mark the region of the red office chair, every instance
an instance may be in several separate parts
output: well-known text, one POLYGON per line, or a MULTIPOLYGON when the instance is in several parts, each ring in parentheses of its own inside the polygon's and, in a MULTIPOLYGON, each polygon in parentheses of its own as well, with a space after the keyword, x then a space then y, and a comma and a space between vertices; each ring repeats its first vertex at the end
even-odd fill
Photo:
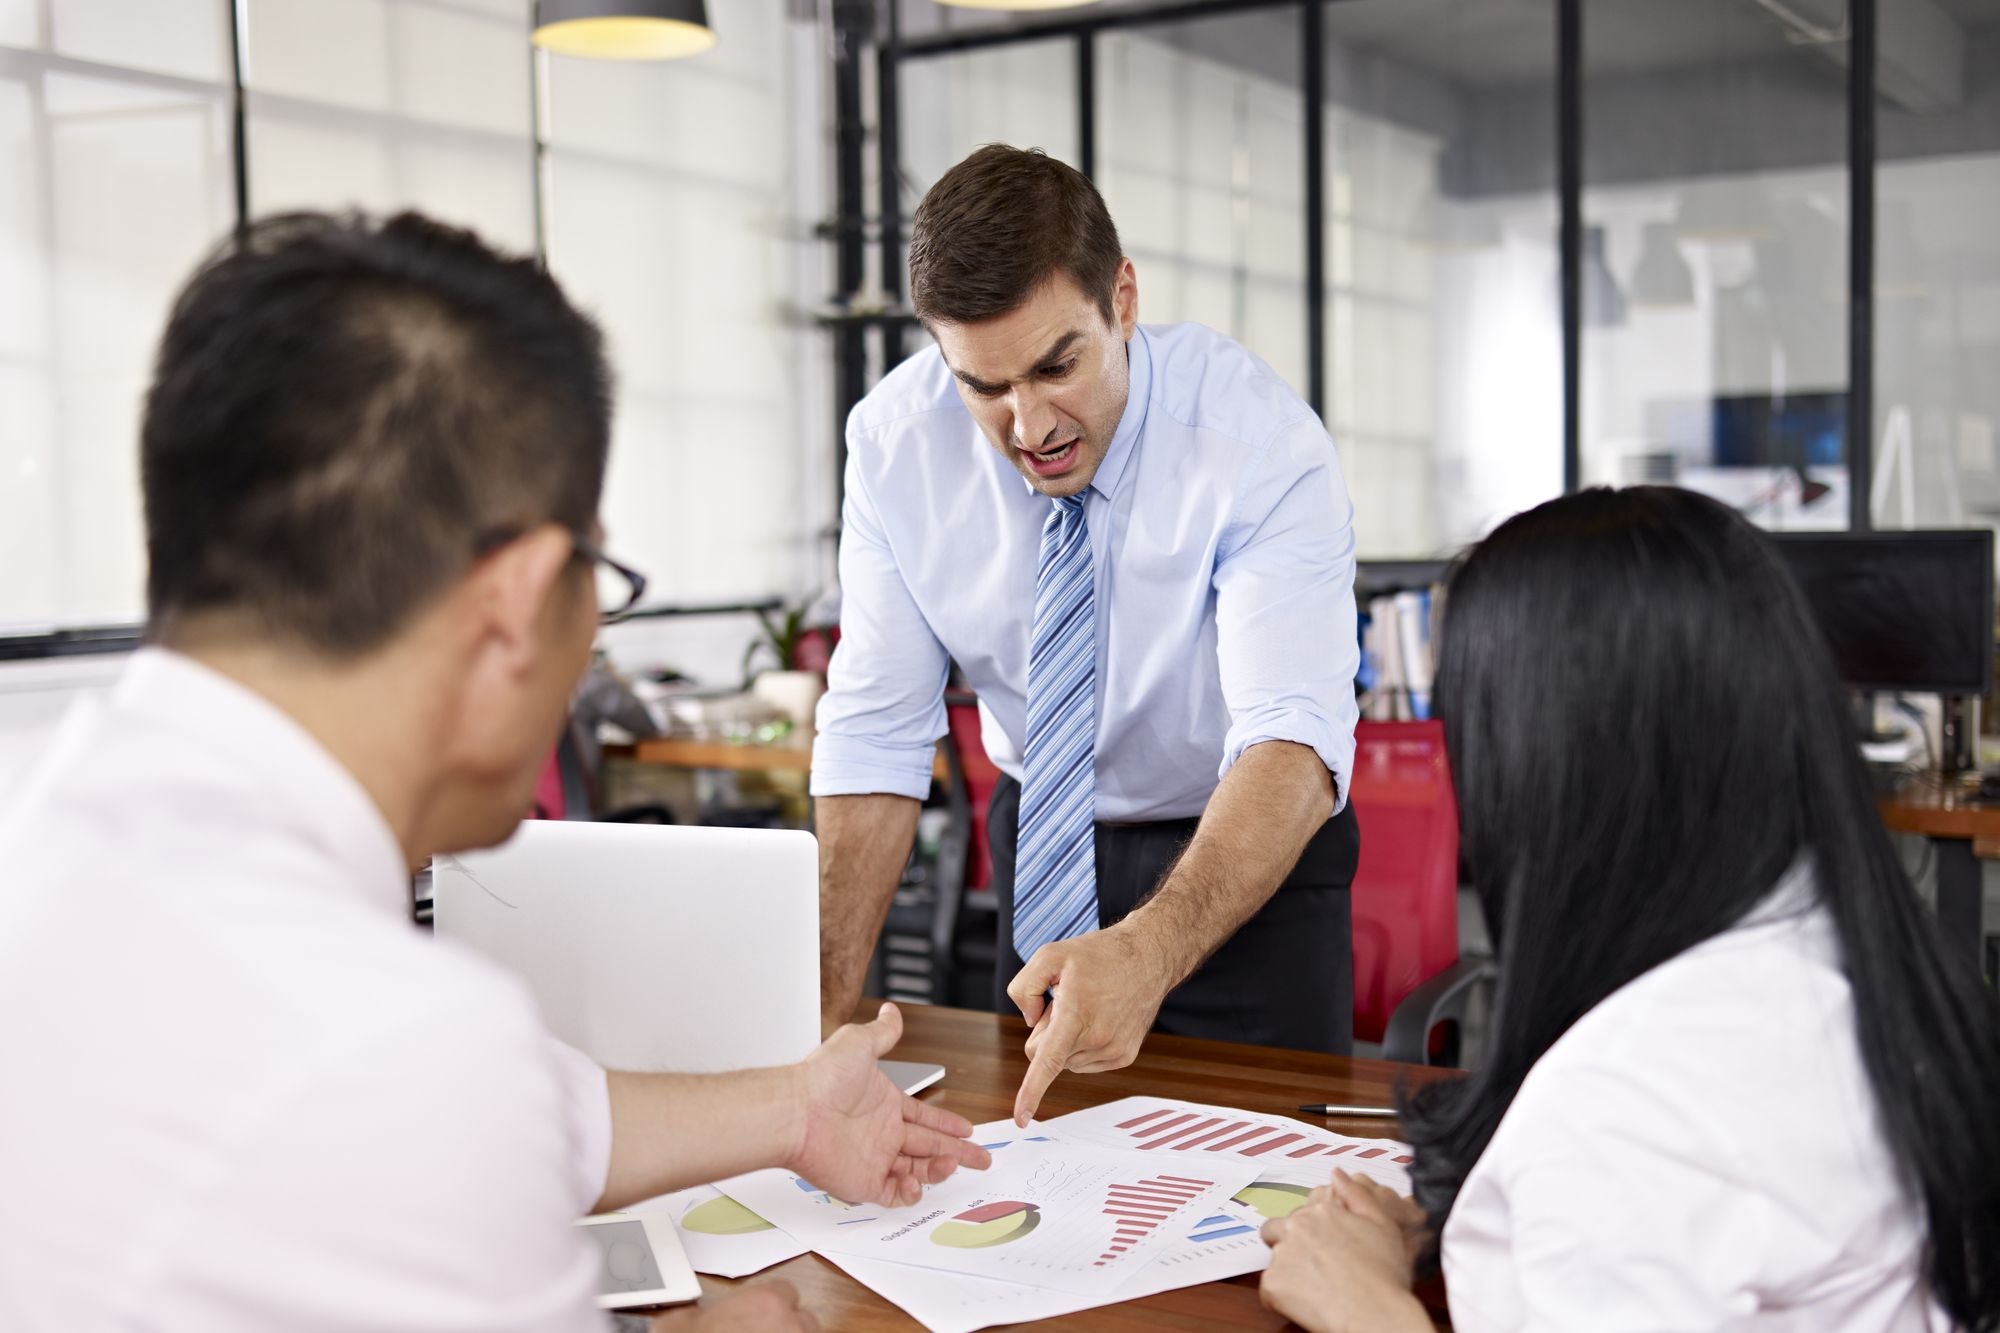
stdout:
POLYGON ((1493 975, 1490 961, 1461 959, 1457 940, 1458 832, 1456 803, 1446 762, 1442 723, 1430 722, 1361 722, 1356 728, 1357 750, 1350 796, 1360 826, 1361 848, 1352 891, 1355 1034, 1358 1041, 1382 1043, 1384 1058, 1408 1062, 1455 1064, 1465 1010, 1476 988, 1493 975))
POLYGON ((988 835, 988 809, 1000 772, 985 751, 981 735, 981 721, 976 698, 970 691, 948 690, 946 696, 949 731, 948 740, 955 751, 962 769, 970 811, 970 840, 965 875, 965 889, 983 890, 991 884, 991 868, 988 835))

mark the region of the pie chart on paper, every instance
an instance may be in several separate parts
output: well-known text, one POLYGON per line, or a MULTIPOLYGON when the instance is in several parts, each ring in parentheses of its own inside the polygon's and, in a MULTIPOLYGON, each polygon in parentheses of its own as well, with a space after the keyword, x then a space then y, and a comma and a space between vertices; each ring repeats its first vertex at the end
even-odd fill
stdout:
POLYGON ((1035 1204, 1017 1201, 999 1201, 978 1206, 959 1213, 933 1230, 930 1236, 932 1242, 942 1246, 964 1249, 992 1247, 1017 1240, 1033 1231, 1040 1222, 1040 1210, 1035 1204))
POLYGON ((1311 1190, 1304 1186, 1276 1181, 1263 1180, 1245 1187, 1234 1196, 1231 1201, 1250 1207, 1267 1219, 1286 1217, 1306 1202, 1311 1190))
POLYGON ((681 1217, 681 1226, 689 1231, 709 1235, 726 1236, 747 1234, 774 1229, 773 1224, 726 1195, 700 1203, 681 1217))

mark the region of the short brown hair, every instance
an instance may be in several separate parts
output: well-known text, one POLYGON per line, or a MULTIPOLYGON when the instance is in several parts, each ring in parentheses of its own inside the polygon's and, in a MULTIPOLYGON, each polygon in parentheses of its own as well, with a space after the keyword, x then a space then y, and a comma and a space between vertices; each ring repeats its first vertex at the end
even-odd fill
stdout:
POLYGON ((988 143, 949 170, 926 194, 914 215, 909 248, 912 299, 916 315, 925 322, 970 323, 998 316, 1018 307, 1052 274, 1064 272, 1112 319, 1115 281, 1123 255, 1116 228, 1098 191, 1082 173, 1038 150, 988 143))

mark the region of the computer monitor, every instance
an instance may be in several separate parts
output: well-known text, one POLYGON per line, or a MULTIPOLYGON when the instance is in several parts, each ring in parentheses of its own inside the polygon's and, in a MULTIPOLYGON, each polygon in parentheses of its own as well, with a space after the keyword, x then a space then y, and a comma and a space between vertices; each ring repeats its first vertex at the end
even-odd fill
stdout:
POLYGON ((1844 465, 1847 395, 1840 391, 1783 395, 1753 394, 1715 396, 1710 402, 1712 463, 1720 467, 1758 468, 1781 467, 1827 468, 1844 465))
POLYGON ((1994 667, 1995 589, 1994 532, 1982 529, 1878 532, 1772 533, 1771 538, 1810 602, 1845 680, 1861 689, 1981 696, 1990 690, 1994 667))

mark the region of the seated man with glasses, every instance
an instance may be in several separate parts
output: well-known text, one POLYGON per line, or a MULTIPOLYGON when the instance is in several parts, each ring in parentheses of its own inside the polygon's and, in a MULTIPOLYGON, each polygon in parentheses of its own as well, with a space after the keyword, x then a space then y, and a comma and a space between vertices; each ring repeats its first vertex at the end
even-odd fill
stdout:
MULTIPOLYGON (((615 613, 636 603, 644 581, 602 555, 597 515, 609 437, 610 385, 598 330, 531 261, 501 259, 471 236, 407 214, 383 223, 301 214, 260 223, 198 271, 173 308, 146 403, 141 452, 148 550, 149 640, 107 698, 75 713, 0 817, 0 1327, 230 1330, 579 1330, 605 1327, 593 1304, 598 1265, 573 1218, 749 1169, 782 1164, 841 1198, 903 1204, 961 1164, 985 1164, 965 1121, 902 1096, 875 1068, 901 1031, 896 1011, 839 1032, 799 1066, 708 1077, 606 1073, 549 1039, 524 988, 489 963, 409 926, 409 871, 434 854, 500 842, 517 824, 589 654, 602 609, 592 579, 606 570, 615 613)), ((783 1284, 766 1284, 661 1326, 783 1330, 813 1327, 783 1284)))

